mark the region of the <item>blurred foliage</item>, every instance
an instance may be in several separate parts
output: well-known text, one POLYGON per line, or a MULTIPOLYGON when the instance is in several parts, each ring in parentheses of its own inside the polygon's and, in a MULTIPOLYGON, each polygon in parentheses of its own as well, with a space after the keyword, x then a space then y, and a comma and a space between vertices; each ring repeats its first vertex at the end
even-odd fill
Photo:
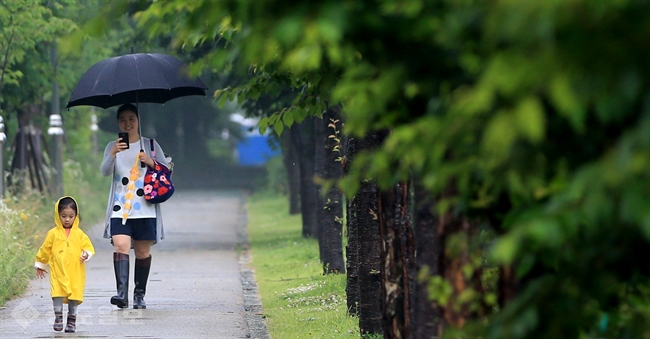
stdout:
MULTIPOLYGON (((183 51, 217 45, 201 54, 191 68, 198 74, 201 70, 244 73, 250 80, 233 88, 225 85, 213 93, 220 103, 277 95, 287 88, 297 93, 290 106, 278 105, 276 112, 261 119, 260 128, 273 128, 277 134, 309 115, 319 115, 330 102, 343 104, 345 133, 359 136, 371 131, 388 129, 392 132, 377 151, 355 157, 353 168, 340 186, 352 195, 360 178, 373 177, 384 188, 415 174, 434 195, 445 191, 452 182, 456 192, 438 204, 438 213, 451 211, 488 223, 497 238, 483 245, 489 253, 487 266, 514 265, 520 284, 517 297, 502 309, 484 315, 474 322, 446 334, 455 338, 472 335, 488 338, 649 338, 647 285, 650 278, 650 262, 643 254, 650 244, 650 106, 649 66, 650 4, 640 1, 450 1, 398 0, 352 1, 326 0, 318 2, 298 1, 177 0, 116 2, 110 10, 119 13, 135 8, 134 17, 151 38, 174 31, 170 44, 183 51)), ((438 288, 439 300, 447 295, 438 288)))
POLYGON ((267 189, 274 194, 285 195, 285 196, 289 194, 289 190, 287 176, 287 172, 283 160, 281 156, 276 156, 271 158, 266 162, 267 176, 265 183, 267 189))

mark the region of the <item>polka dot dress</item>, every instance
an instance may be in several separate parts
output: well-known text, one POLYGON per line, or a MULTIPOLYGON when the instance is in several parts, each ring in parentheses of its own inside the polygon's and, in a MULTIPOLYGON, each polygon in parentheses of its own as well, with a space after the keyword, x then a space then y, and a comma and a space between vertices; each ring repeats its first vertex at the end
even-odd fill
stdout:
POLYGON ((134 166, 136 157, 139 152, 139 142, 130 143, 130 148, 117 154, 115 166, 114 184, 114 192, 113 211, 112 218, 118 218, 123 219, 126 211, 128 219, 135 218, 155 218, 155 207, 144 199, 144 176, 146 172, 146 167, 141 167, 138 161, 134 171, 134 166), (131 184, 132 192, 129 189, 131 184))

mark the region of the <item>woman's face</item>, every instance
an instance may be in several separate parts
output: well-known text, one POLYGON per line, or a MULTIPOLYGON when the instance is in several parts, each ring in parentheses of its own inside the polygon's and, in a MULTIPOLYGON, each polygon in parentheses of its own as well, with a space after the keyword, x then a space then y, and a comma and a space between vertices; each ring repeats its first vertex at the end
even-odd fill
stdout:
POLYGON ((127 110, 120 113, 118 120, 119 127, 122 132, 130 133, 128 135, 137 135, 138 131, 138 118, 136 114, 129 110, 127 110))

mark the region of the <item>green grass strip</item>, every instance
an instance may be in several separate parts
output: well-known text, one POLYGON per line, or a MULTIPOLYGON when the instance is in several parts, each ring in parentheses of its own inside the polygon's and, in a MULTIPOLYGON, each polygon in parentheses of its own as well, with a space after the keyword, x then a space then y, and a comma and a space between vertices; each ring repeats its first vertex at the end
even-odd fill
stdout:
POLYGON ((249 198, 248 203, 249 222, 248 229, 251 240, 252 263, 256 276, 263 306, 263 311, 268 323, 269 331, 272 338, 292 339, 325 338, 359 338, 358 318, 348 316, 346 310, 345 275, 322 275, 317 239, 306 239, 301 237, 301 215, 290 216, 287 197, 265 193, 257 193, 249 198))

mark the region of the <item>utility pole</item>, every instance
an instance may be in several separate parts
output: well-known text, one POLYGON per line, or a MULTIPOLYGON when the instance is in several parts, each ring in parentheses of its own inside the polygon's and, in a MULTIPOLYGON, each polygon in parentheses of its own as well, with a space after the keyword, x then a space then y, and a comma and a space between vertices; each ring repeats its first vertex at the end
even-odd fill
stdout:
POLYGON ((48 129, 48 133, 52 139, 52 157, 54 165, 54 179, 52 191, 55 197, 63 196, 63 168, 62 164, 63 150, 63 137, 64 131, 62 127, 62 120, 60 114, 52 114, 50 117, 50 126, 48 129))
POLYGON ((54 165, 54 180, 52 189, 52 193, 56 199, 57 198, 63 196, 63 167, 62 163, 63 151, 63 134, 62 121, 60 113, 60 106, 59 87, 56 78, 58 62, 58 55, 56 42, 52 42, 51 47, 50 54, 52 66, 54 70, 54 77, 52 81, 52 90, 51 111, 49 123, 48 134, 52 137, 53 145, 52 150, 53 152, 52 157, 54 165))

